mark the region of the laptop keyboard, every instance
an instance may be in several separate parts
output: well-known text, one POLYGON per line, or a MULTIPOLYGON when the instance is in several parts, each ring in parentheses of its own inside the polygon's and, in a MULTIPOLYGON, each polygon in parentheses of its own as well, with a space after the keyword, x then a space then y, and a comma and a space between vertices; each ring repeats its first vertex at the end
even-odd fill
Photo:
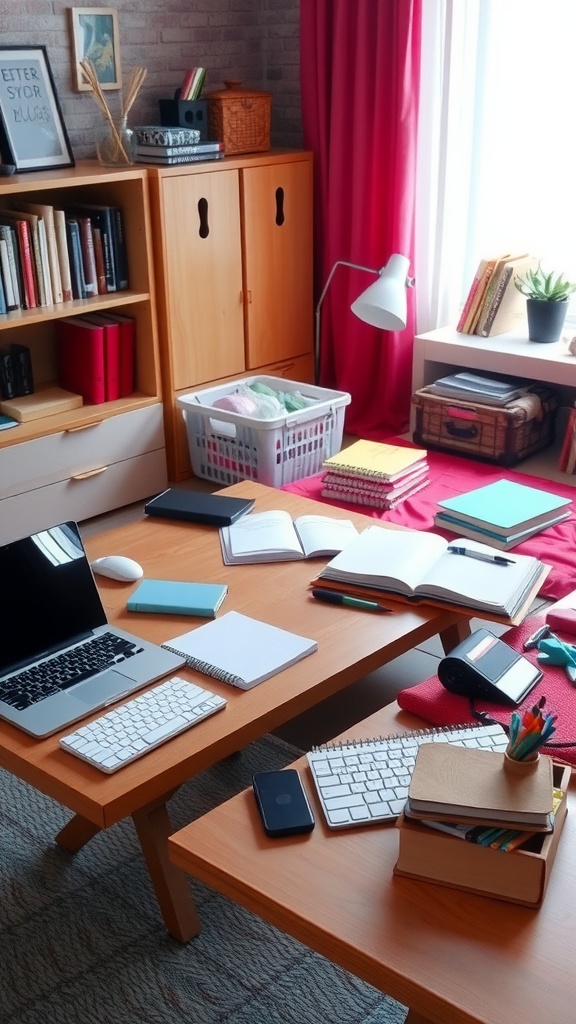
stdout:
POLYGON ((22 710, 44 699, 122 662, 143 650, 140 646, 113 633, 104 633, 86 642, 21 672, 0 684, 0 699, 17 710, 22 710))
POLYGON ((420 743, 448 742, 463 746, 503 752, 509 739, 500 725, 472 725, 430 729, 371 740, 326 745, 308 753, 307 758, 327 824, 334 829, 393 821, 400 815, 406 801, 412 772, 420 743))

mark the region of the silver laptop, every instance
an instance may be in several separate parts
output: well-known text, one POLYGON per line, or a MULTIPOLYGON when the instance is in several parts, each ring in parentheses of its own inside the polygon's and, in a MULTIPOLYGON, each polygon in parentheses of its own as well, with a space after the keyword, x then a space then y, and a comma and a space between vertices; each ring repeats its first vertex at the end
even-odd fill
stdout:
POLYGON ((35 737, 47 736, 182 666, 184 659, 160 647, 109 625, 76 522, 67 522, 0 547, 0 716, 35 737))

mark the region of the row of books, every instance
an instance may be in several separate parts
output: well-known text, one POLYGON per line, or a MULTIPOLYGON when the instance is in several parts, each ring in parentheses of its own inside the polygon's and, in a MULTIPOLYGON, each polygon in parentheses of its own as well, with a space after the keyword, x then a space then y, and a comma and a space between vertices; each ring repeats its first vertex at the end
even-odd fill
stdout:
POLYGON ((438 509, 434 519, 435 526, 501 550, 509 550, 550 526, 568 519, 572 514, 572 501, 541 489, 508 480, 503 479, 438 502, 438 509))
POLYGON ((568 474, 574 474, 576 471, 576 407, 572 407, 569 412, 568 419, 559 457, 558 468, 562 471, 568 474))
POLYGON ((517 323, 525 318, 525 299, 515 286, 516 278, 537 265, 538 260, 529 254, 523 253, 514 255, 510 254, 482 258, 479 263, 465 301, 457 326, 457 332, 488 337, 512 331, 517 323))
POLYGON ((59 384, 66 390, 82 396, 83 401, 88 404, 98 404, 131 395, 134 389, 136 323, 133 317, 115 313, 96 313, 60 319, 55 324, 55 334, 59 384))
POLYGON ((425 880, 537 907, 543 900, 550 868, 566 814, 566 793, 570 768, 554 764, 545 754, 520 774, 507 772, 505 754, 438 742, 419 745, 403 814, 398 821, 398 857, 394 870, 395 874, 425 880))
POLYGON ((363 440, 359 440, 341 452, 326 459, 323 464, 322 496, 330 500, 361 505, 382 510, 392 509, 401 502, 419 491, 429 483, 429 470, 426 450, 363 440))
POLYGON ((128 288, 128 269, 122 209, 113 206, 80 204, 66 210, 57 208, 47 203, 24 202, 19 198, 16 207, 4 206, 0 209, 0 313, 53 305, 128 288))

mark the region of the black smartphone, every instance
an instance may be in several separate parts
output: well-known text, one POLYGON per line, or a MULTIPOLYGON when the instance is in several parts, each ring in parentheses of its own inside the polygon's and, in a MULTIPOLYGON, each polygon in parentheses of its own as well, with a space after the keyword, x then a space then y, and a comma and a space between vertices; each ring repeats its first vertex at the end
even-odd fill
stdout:
POLYGON ((255 773, 253 777, 253 788, 258 808, 266 834, 271 837, 279 837, 307 833, 314 828, 315 820, 298 771, 293 769, 255 773))

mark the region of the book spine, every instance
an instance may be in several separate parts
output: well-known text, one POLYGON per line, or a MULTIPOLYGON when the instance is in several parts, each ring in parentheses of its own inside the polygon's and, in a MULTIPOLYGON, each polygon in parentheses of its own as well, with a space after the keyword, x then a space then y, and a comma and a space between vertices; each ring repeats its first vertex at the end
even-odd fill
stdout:
POLYGON ((123 214, 119 207, 113 207, 113 220, 114 256, 116 271, 116 282, 117 290, 126 290, 129 286, 126 242, 125 238, 123 214))
POLYGON ((465 333, 465 325, 468 317, 478 288, 480 283, 480 279, 485 268, 485 261, 481 261, 477 269, 461 312, 457 325, 457 331, 461 333, 465 333))
POLYGON ((98 294, 107 294, 106 271, 101 231, 100 227, 94 224, 92 229, 96 269, 98 294))
POLYGON ((83 270, 87 296, 92 296, 98 294, 98 281, 91 221, 89 217, 78 217, 80 236, 83 270))
POLYGON ((222 159, 225 155, 222 150, 217 152, 207 152, 179 157, 156 157, 151 154, 146 156, 137 153, 137 158, 138 162, 160 164, 168 166, 173 164, 199 162, 200 161, 208 161, 222 159))
POLYGON ((4 287, 6 308, 5 312, 18 308, 14 291, 13 282, 13 277, 9 254, 7 239, 0 238, 0 262, 4 287))
POLYGON ((68 247, 70 255, 70 264, 72 288, 73 299, 83 299, 87 297, 83 266, 81 247, 80 232, 78 222, 73 218, 68 218, 66 222, 67 232, 68 247))
POLYGON ((479 325, 477 333, 484 337, 488 337, 504 295, 514 272, 512 266, 506 266, 499 280, 490 305, 482 321, 479 325))
POLYGON ((36 308, 38 304, 32 254, 32 249, 28 222, 19 220, 16 227, 18 239, 21 271, 24 288, 25 304, 27 309, 36 308))
POLYGON ((0 314, 6 314, 8 311, 5 288, 3 272, 1 270, 1 261, 0 263, 0 314))
POLYGON ((465 327, 465 333, 470 334, 474 334, 478 322, 478 318, 490 279, 494 271, 495 261, 490 261, 487 265, 478 287, 465 327))
POLYGON ((66 218, 63 210, 54 210, 54 224, 58 261, 59 265, 62 289, 62 302, 71 301, 73 297, 72 285, 70 267, 70 261, 66 229, 66 218))
POLYGON ((232 673, 224 671, 209 663, 188 656, 174 648, 166 644, 160 644, 163 648, 176 655, 185 659, 187 666, 211 677, 241 688, 246 688, 246 683, 242 678, 232 673))
POLYGON ((54 212, 52 207, 47 207, 44 220, 46 235, 49 268, 52 291, 52 300, 54 304, 60 304, 63 300, 63 292, 57 244, 54 217, 54 212))
POLYGON ((148 154, 159 157, 183 157, 189 155, 224 152, 224 144, 221 142, 208 142, 191 145, 173 146, 137 145, 136 150, 137 154, 143 156, 148 154))
POLYGON ((22 299, 20 283, 20 267, 18 253, 18 247, 15 233, 12 227, 0 224, 0 236, 6 243, 7 252, 12 285, 15 302, 15 309, 21 308, 22 303, 22 299))

